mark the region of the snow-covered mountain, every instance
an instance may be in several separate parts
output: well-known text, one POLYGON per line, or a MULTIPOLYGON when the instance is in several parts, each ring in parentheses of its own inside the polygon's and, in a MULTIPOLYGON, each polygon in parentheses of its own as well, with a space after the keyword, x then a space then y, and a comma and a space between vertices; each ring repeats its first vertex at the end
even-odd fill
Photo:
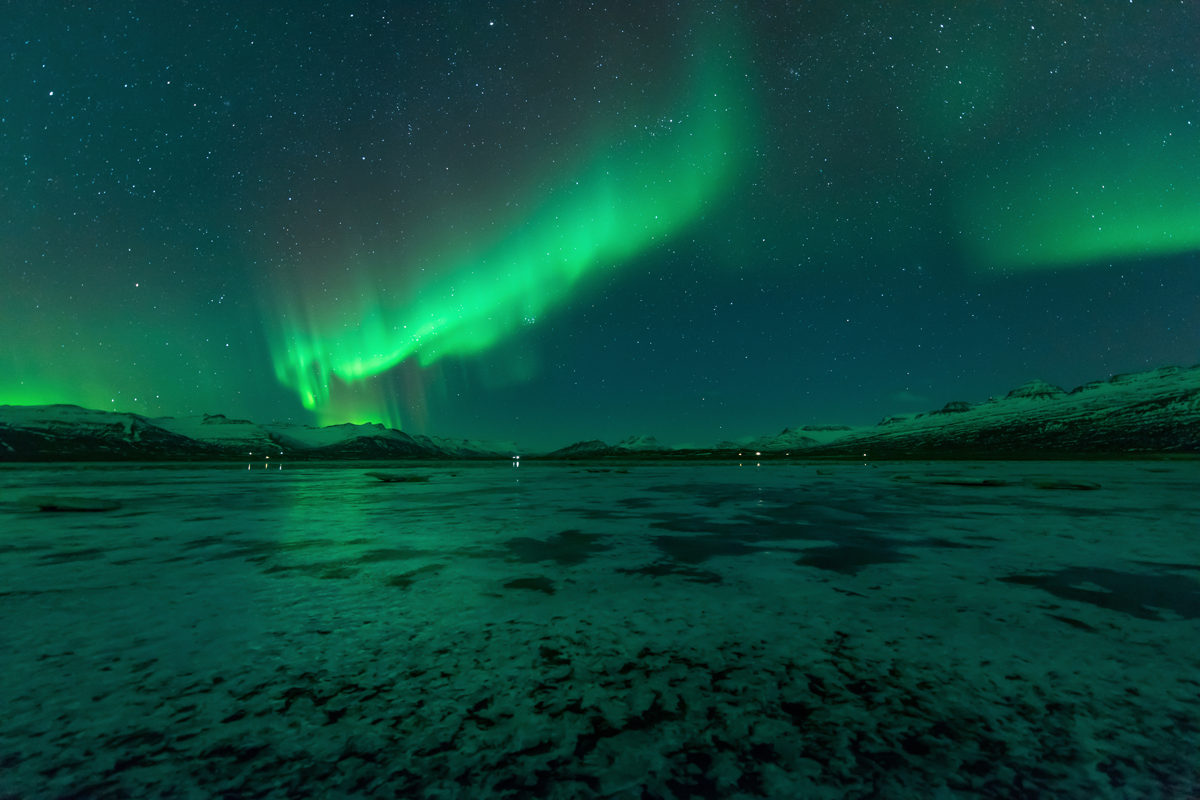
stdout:
POLYGON ((494 457, 522 452, 507 444, 411 435, 377 424, 345 424, 318 428, 290 423, 263 424, 216 415, 177 418, 169 417, 151 419, 135 414, 88 410, 72 405, 0 406, 0 461, 129 460, 185 460, 277 456, 318 460, 494 457))
POLYGON ((662 445, 652 436, 643 435, 638 436, 631 436, 623 440, 612 447, 612 450, 618 453, 625 452, 655 452, 668 450, 671 449, 662 445))
POLYGON ((222 414, 206 415, 196 417, 165 417, 147 419, 148 423, 182 437, 211 445, 226 453, 242 455, 258 455, 281 454, 297 450, 308 449, 309 445, 279 434, 261 425, 247 420, 229 419, 222 414))
POLYGON ((599 440, 594 440, 579 442, 549 453, 546 457, 556 459, 580 458, 615 457, 626 456, 645 457, 668 452, 672 449, 662 445, 653 436, 643 435, 635 435, 627 438, 614 445, 610 446, 599 440))
POLYGON ((427 447, 453 457, 465 457, 469 458, 482 456, 509 457, 516 455, 526 455, 526 450, 520 447, 515 442, 499 442, 488 440, 475 440, 433 436, 417 435, 414 439, 427 447))
MULTIPOLYGON (((708 450, 645 449, 605 445, 599 441, 581 442, 548 454, 554 458, 653 457, 657 453, 674 458, 701 457, 734 457, 747 452, 796 455, 860 456, 866 454, 897 456, 1053 454, 1148 452, 1200 452, 1200 365, 1188 369, 1169 367, 1092 382, 1069 391, 1036 379, 1010 391, 1005 397, 974 404, 957 399, 935 411, 887 416, 873 428, 818 424, 785 429, 779 433, 744 442, 725 441, 708 450)), ((627 442, 654 441, 645 436, 627 442)))
MULTIPOLYGON (((932 412, 889 416, 870 429, 818 424, 792 428, 745 443, 725 442, 706 451, 667 448, 649 436, 632 436, 611 447, 600 440, 583 441, 550 453, 546 458, 720 458, 750 451, 775 454, 904 456, 1121 453, 1130 452, 1200 452, 1200 365, 1187 369, 1169 367, 1092 382, 1068 392, 1042 381, 1031 381, 1002 397, 975 404, 957 399, 932 412)), ((180 418, 148 418, 136 414, 89 410, 74 405, 0 406, 0 461, 196 460, 275 455, 293 459, 336 460, 431 458, 493 458, 527 454, 512 444, 407 434, 378 424, 345 424, 317 428, 289 423, 262 424, 215 415, 180 418)))
POLYGON ((134 414, 91 410, 72 405, 26 406, 0 405, 0 461, 50 461, 148 459, 162 459, 181 454, 196 458, 212 458, 222 454, 218 447, 194 440, 154 425, 144 417, 134 414))
POLYGON ((837 440, 810 448, 809 454, 833 455, 866 453, 879 455, 975 453, 980 454, 1055 453, 1200 452, 1200 365, 1189 369, 1166 367, 1141 373, 1118 375, 1108 380, 1088 383, 1069 392, 1039 380, 1024 384, 1001 398, 993 398, 976 405, 957 400, 932 413, 887 417, 874 428, 852 432, 837 440))
POLYGON ((379 424, 343 424, 318 428, 290 423, 261 424, 246 420, 228 419, 223 415, 204 415, 199 417, 174 418, 170 417, 151 419, 151 423, 182 436, 220 448, 227 455, 248 456, 277 455, 297 457, 339 459, 348 458, 418 458, 442 455, 438 449, 418 442, 409 434, 391 429, 379 424))
POLYGON ((315 427, 286 422, 263 425, 243 420, 226 420, 223 415, 205 415, 200 418, 166 418, 150 420, 156 425, 197 440, 226 446, 238 453, 269 452, 273 446, 282 454, 311 456, 319 450, 322 457, 335 458, 373 457, 417 458, 432 456, 470 458, 524 454, 514 443, 502 443, 421 435, 414 436, 376 423, 347 423, 322 427, 315 427))
POLYGON ((561 459, 576 458, 588 458, 608 455, 611 451, 610 446, 600 440, 590 440, 575 443, 547 454, 547 458, 561 459))
POLYGON ((718 444, 715 449, 725 451, 748 451, 780 453, 806 449, 837 440, 861 428, 852 428, 848 426, 832 425, 809 425, 795 428, 786 428, 778 434, 761 437, 746 443, 728 441, 718 444))

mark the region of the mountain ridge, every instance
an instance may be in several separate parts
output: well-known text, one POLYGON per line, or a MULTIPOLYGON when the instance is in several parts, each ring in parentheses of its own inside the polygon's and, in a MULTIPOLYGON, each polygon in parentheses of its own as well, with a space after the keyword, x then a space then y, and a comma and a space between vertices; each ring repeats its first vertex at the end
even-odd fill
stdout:
POLYGON ((133 413, 90 410, 70 403, 40 406, 0 406, 0 461, 215 460, 268 460, 272 457, 298 460, 431 459, 509 457, 520 449, 471 440, 411 435, 376 423, 347 423, 319 428, 291 423, 261 424, 214 413, 191 417, 147 417, 133 413))
MULTIPOLYGON (((1030 380, 999 398, 993 397, 979 403, 953 400, 934 411, 886 416, 873 427, 814 425, 786 428, 778 434, 741 443, 726 441, 706 450, 657 450, 655 455, 679 457, 811 456, 852 457, 1012 456, 1023 453, 1061 454, 1134 453, 1200 453, 1200 364, 1189 368, 1168 366, 1137 373, 1118 374, 1104 381, 1092 381, 1068 391, 1042 380, 1030 380)), ((603 458, 635 455, 594 441, 578 443, 548 454, 546 458, 603 458)))
POLYGON ((218 414, 150 418, 135 413, 93 410, 74 405, 18 406, 0 405, 0 461, 216 460, 284 458, 294 460, 442 459, 506 459, 516 455, 553 460, 608 458, 724 458, 750 456, 860 457, 1003 456, 1024 453, 1045 454, 1200 453, 1200 367, 1169 366, 1086 383, 1068 392, 1042 380, 1029 381, 1000 397, 974 403, 955 399, 935 411, 886 416, 873 427, 814 425, 790 427, 744 444, 727 441, 706 449, 669 448, 648 435, 631 436, 611 446, 597 439, 581 441, 545 454, 525 453, 513 444, 410 434, 375 423, 348 423, 317 428, 289 422, 262 424, 218 414))

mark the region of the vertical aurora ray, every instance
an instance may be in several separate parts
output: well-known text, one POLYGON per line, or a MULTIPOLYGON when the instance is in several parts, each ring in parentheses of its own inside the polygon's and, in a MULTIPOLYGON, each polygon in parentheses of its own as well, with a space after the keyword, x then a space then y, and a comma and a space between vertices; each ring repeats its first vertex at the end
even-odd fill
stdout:
POLYGON ((382 419, 400 427, 385 373, 411 357, 424 368, 445 357, 478 355, 508 338, 529 321, 567 302, 585 277, 598 268, 616 266, 645 249, 658 245, 698 216, 706 204, 730 185, 738 167, 737 151, 745 149, 753 129, 745 109, 744 70, 728 44, 706 48, 705 57, 680 105, 663 110, 654 129, 629 127, 620 143, 596 147, 584 166, 541 197, 533 212, 479 254, 439 264, 432 277, 414 287, 403 263, 389 265, 337 307, 301 301, 293 290, 277 305, 279 325, 270 342, 276 377, 325 423, 382 419))

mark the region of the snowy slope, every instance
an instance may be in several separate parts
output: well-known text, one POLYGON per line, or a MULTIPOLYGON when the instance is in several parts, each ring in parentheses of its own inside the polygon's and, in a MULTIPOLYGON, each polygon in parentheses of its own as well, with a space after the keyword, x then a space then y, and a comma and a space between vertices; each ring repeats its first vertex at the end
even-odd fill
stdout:
POLYGON ((613 449, 601 440, 590 440, 575 443, 547 454, 546 458, 588 458, 609 455, 613 449))
POLYGON ((41 406, 22 406, 0 405, 0 461, 52 461, 150 459, 212 457, 220 453, 217 448, 170 431, 137 414, 89 410, 74 405, 58 404, 41 406))
POLYGON ((546 457, 556 459, 634 456, 641 457, 652 456, 657 453, 665 453, 672 450, 657 441, 653 436, 635 434, 611 446, 600 440, 581 441, 547 454, 546 457))
MULTIPOLYGON (((290 423, 272 423, 264 427, 280 437, 286 437, 306 448, 318 448, 334 445, 338 445, 357 438, 385 435, 391 430, 378 423, 353 424, 347 423, 322 427, 315 427, 290 423)), ((412 438, 404 434, 407 439, 412 438)))
POLYGON ((672 448, 662 445, 653 436, 643 435, 636 435, 628 437, 614 445, 610 446, 600 440, 581 441, 547 454, 546 458, 561 459, 574 458, 627 457, 652 457, 656 454, 672 452, 672 448))
POLYGON ((744 449, 762 452, 789 452, 793 450, 809 448, 838 440, 857 430, 846 426, 824 425, 809 425, 797 428, 786 428, 778 434, 771 436, 765 436, 740 446, 744 449))
POLYGON ((1002 397, 975 404, 957 399, 932 412, 890 415, 872 428, 817 424, 791 428, 746 442, 725 441, 706 451, 683 451, 662 447, 650 437, 633 437, 611 447, 597 440, 579 442, 549 454, 553 458, 587 458, 652 455, 657 452, 674 457, 709 457, 715 454, 734 456, 747 452, 817 455, 910 454, 1012 454, 1022 452, 1095 453, 1200 451, 1200 366, 1190 368, 1168 367, 1088 383, 1069 392, 1041 380, 1030 381, 1002 397))
POLYGON ((319 459, 486 457, 521 452, 508 445, 415 436, 377 424, 346 424, 318 428, 290 423, 263 424, 216 415, 148 419, 136 414, 89 410, 69 405, 46 406, 0 406, 0 461, 137 460, 217 458, 278 455, 294 458, 319 459))
MULTIPOLYGON (((899 455, 1037 453, 1200 452, 1200 368, 1169 367, 1092 382, 1068 392, 1043 381, 1032 381, 1000 397, 977 404, 956 400, 931 413, 888 416, 873 428, 810 425, 792 428, 745 443, 724 442, 711 451, 683 451, 665 447, 650 436, 632 436, 610 447, 600 440, 582 441, 549 454, 551 458, 633 457, 640 458, 706 456, 747 451, 815 455, 860 455, 864 453, 899 455)), ((71 405, 0 406, 0 461, 141 460, 224 458, 275 454, 304 459, 474 458, 503 457, 525 453, 512 444, 409 434, 377 424, 346 424, 317 428, 289 423, 263 424, 216 415, 151 419, 135 414, 90 410, 71 405)))
POLYGON ((222 414, 206 415, 196 417, 167 417, 151 419, 151 423, 163 429, 184 437, 209 444, 231 454, 246 455, 284 454, 297 450, 308 449, 309 445, 286 436, 282 436, 261 425, 247 420, 229 419, 222 414))
POLYGON ((1092 452, 1200 452, 1200 366, 1190 368, 1166 367, 1141 373, 1114 376, 1108 381, 1088 383, 1069 392, 1041 381, 1032 381, 1000 397, 975 405, 957 401, 934 413, 885 418, 878 426, 811 449, 813 454, 829 454, 869 452, 912 453, 952 452, 1009 453, 1025 451, 1092 452))
POLYGON ((314 458, 338 458, 359 456, 374 457, 425 457, 438 454, 436 450, 419 444, 409 435, 378 424, 344 424, 319 428, 289 423, 263 425, 246 420, 227 419, 224 415, 204 415, 200 417, 155 419, 155 424, 179 434, 221 449, 227 455, 254 455, 273 454, 314 458))
POLYGON ((458 439, 446 437, 419 435, 414 439, 430 448, 454 457, 506 456, 519 455, 526 455, 526 450, 518 446, 513 442, 501 442, 465 439, 458 439))
POLYGON ((660 444, 653 436, 643 435, 631 436, 623 440, 612 447, 612 450, 618 453, 645 452, 664 451, 670 449, 660 444))
POLYGON ((289 423, 274 423, 265 427, 277 437, 292 439, 310 448, 363 449, 374 448, 396 450, 423 451, 429 454, 456 457, 508 456, 525 452, 513 442, 495 442, 422 435, 414 436, 376 423, 354 424, 348 423, 317 428, 289 423))
POLYGON ((318 428, 290 423, 274 423, 265 427, 278 441, 288 440, 296 443, 305 449, 305 455, 315 458, 350 458, 369 457, 388 458, 429 457, 443 455, 439 450, 419 442, 408 434, 377 423, 346 423, 318 428))

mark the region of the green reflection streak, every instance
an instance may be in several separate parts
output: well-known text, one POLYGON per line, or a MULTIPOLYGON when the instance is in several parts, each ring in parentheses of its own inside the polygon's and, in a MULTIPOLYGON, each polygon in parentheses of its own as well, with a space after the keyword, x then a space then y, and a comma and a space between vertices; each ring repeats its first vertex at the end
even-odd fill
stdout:
POLYGON ((1159 114, 1130 119, 1125 124, 1045 143, 1022 154, 1004 153, 964 196, 966 246, 981 266, 1014 270, 1086 265, 1102 261, 1170 255, 1200 248, 1200 123, 1159 114))
MULTIPOLYGON (((364 289, 352 308, 335 313, 311 303, 285 302, 280 327, 270 342, 277 379, 297 392, 305 408, 315 411, 322 424, 385 418, 396 428, 395 409, 385 407, 379 390, 350 395, 344 389, 381 374, 412 356, 424 367, 448 356, 468 356, 486 351, 544 313, 566 302, 584 277, 598 268, 617 266, 639 252, 659 244, 699 215, 706 203, 731 183, 738 164, 735 151, 750 149, 751 116, 746 110, 744 71, 729 46, 713 46, 695 77, 689 93, 678 106, 663 111, 654 125, 628 129, 622 143, 597 149, 586 166, 543 198, 534 212, 487 251, 465 262, 439 265, 438 274, 399 304, 377 289, 364 289)), ((398 278, 405 264, 391 267, 398 278)))

